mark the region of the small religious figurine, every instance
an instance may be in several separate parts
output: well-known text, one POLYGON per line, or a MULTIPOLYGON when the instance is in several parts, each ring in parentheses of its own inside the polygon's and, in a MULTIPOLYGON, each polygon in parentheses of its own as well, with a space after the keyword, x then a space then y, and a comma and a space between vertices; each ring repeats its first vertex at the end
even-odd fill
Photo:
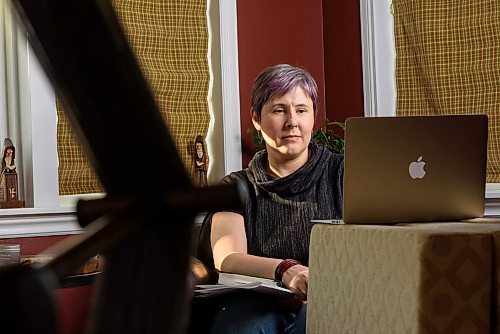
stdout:
POLYGON ((7 137, 4 141, 4 151, 2 161, 2 173, 15 173, 16 171, 15 160, 15 148, 12 143, 12 141, 8 138, 7 137))
POLYGON ((195 180, 195 184, 201 187, 205 187, 208 185, 207 181, 208 161, 208 156, 206 152, 206 145, 204 137, 200 135, 198 135, 195 140, 194 148, 195 180))
POLYGON ((2 197, 0 203, 0 208, 17 208, 24 207, 24 201, 19 201, 19 194, 17 173, 16 169, 15 160, 15 148, 10 138, 6 138, 4 141, 4 145, 2 161, 1 168, 0 184, 2 189, 2 197))

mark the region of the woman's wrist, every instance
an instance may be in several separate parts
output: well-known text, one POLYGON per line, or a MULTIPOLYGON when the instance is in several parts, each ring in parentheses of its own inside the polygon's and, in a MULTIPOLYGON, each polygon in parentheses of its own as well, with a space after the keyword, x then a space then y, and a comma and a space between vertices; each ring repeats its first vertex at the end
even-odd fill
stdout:
POLYGON ((278 281, 282 281, 283 277, 283 275, 287 270, 296 265, 303 265, 299 261, 292 259, 285 259, 279 263, 275 270, 275 279, 278 281))

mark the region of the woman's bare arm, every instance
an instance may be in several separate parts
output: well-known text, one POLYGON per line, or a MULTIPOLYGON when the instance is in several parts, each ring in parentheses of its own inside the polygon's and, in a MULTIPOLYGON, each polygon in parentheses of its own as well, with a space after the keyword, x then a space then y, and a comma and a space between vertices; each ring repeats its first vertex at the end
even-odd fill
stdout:
MULTIPOLYGON (((244 223, 244 218, 239 214, 231 212, 219 212, 214 214, 212 218, 211 241, 214 262, 216 269, 222 271, 272 279, 274 278, 276 268, 283 259, 268 258, 251 255, 247 254, 247 241, 244 223)), ((301 300, 307 300, 308 278, 309 268, 302 265, 295 265, 288 269, 283 275, 282 280, 285 286, 291 289, 301 300)))
POLYGON ((230 272, 273 279, 276 266, 282 261, 277 259, 254 256, 247 253, 247 242, 243 216, 232 212, 218 212, 213 215, 212 219, 211 242, 215 268, 221 271, 230 272))

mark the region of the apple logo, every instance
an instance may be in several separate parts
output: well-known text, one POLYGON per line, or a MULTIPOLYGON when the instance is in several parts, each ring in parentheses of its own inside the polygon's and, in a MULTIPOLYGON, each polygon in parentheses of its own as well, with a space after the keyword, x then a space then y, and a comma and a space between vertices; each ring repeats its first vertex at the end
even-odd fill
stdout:
POLYGON ((424 169, 424 167, 426 163, 422 160, 422 156, 421 156, 415 161, 410 163, 408 168, 410 176, 413 179, 421 179, 425 176, 426 172, 424 169))

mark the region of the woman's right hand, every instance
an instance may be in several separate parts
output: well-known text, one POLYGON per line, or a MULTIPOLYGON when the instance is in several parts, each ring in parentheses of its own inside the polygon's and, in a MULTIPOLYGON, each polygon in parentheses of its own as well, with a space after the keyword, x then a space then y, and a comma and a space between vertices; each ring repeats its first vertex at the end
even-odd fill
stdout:
POLYGON ((282 280, 283 284, 289 289, 294 292, 297 297, 302 300, 307 300, 308 282, 309 268, 303 265, 298 264, 291 267, 283 273, 282 280))

